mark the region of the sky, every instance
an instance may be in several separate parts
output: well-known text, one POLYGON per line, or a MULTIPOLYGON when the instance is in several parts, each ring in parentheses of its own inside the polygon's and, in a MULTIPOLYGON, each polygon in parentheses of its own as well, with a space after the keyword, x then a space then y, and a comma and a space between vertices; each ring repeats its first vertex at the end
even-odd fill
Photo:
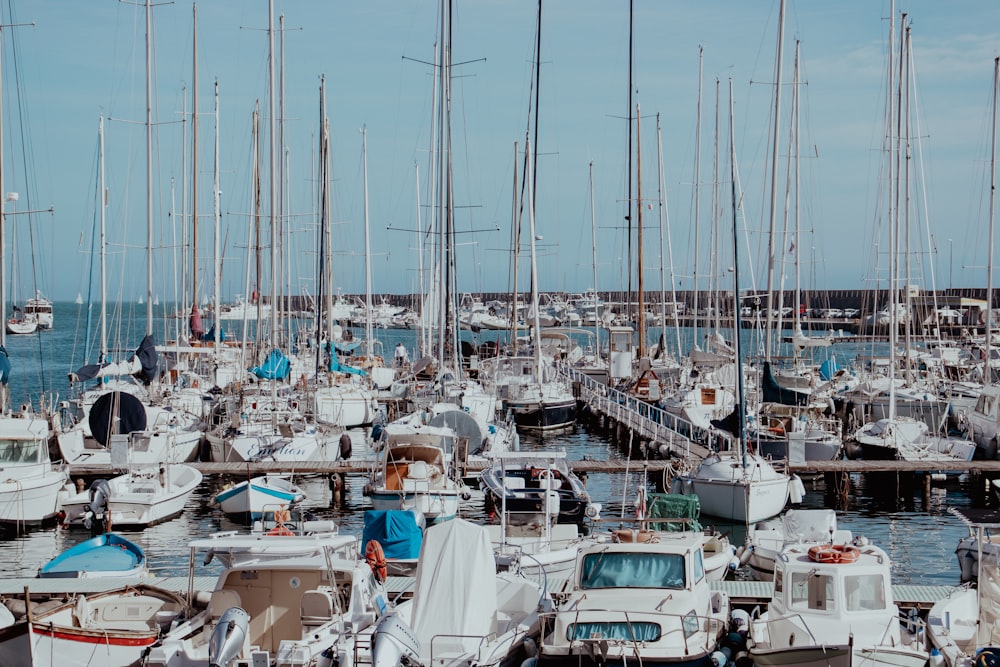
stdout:
MULTIPOLYGON (((775 240, 784 286, 834 290, 884 286, 888 275, 887 180, 883 170, 889 16, 906 13, 911 36, 908 134, 912 148, 899 204, 900 280, 926 288, 985 287, 990 243, 988 207, 993 60, 1000 51, 1000 4, 990 0, 943 3, 936 0, 819 2, 789 0, 784 28, 776 229, 797 220, 801 235, 775 240), (798 152, 790 151, 792 96, 798 90, 798 152), (790 189, 786 173, 797 162, 800 185, 790 189), (800 54, 799 86, 792 84, 797 41, 800 54)), ((98 126, 104 116, 108 298, 134 300, 146 293, 145 8, 116 0, 3 3, 3 191, 19 193, 8 201, 7 293, 18 299, 37 288, 57 300, 97 296, 98 126)), ((344 293, 365 293, 365 218, 369 219, 372 293, 418 293, 421 283, 417 229, 430 221, 427 193, 438 3, 431 0, 275 1, 274 22, 284 15, 284 139, 289 266, 284 271, 292 292, 315 294, 319 80, 325 77, 327 114, 332 132, 333 284, 344 293)), ((632 75, 639 120, 634 122, 633 188, 642 183, 645 287, 652 290, 701 286, 731 286, 732 246, 729 108, 733 109, 742 287, 764 287, 770 186, 778 0, 691 2, 635 0, 632 75), (699 67, 702 87, 700 143, 698 131, 699 67)), ((579 292, 594 287, 595 236, 597 287, 601 291, 627 288, 630 250, 625 222, 628 180, 629 53, 629 3, 624 0, 546 0, 542 3, 536 221, 538 279, 541 290, 579 292)), ((532 114, 537 4, 536 0, 459 0, 455 7, 452 125, 459 292, 507 291, 510 287, 513 184, 532 114)), ((252 113, 259 101, 268 138, 268 4, 263 0, 204 0, 197 5, 199 284, 211 287, 216 126, 218 130, 223 301, 245 292, 252 188, 252 113)), ((152 59, 154 294, 164 302, 178 298, 190 185, 193 4, 173 1, 153 9, 152 59)), ((527 252, 519 268, 518 286, 527 289, 527 252)))

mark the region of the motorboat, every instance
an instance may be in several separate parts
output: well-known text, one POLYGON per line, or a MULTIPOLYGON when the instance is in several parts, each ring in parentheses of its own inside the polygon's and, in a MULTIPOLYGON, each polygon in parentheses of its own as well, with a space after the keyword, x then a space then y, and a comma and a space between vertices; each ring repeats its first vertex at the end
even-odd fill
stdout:
POLYGON ((275 473, 271 473, 236 483, 230 483, 226 485, 210 499, 209 506, 220 509, 223 513, 242 522, 249 523, 262 518, 262 514, 268 509, 274 510, 281 506, 289 506, 305 499, 305 493, 293 482, 289 475, 275 473))
POLYGON ((89 667, 96 664, 111 667, 127 667, 140 663, 144 654, 187 608, 187 603, 182 597, 170 591, 141 584, 133 584, 104 592, 77 594, 66 600, 33 609, 34 602, 25 602, 28 614, 0 628, 0 663, 7 667, 34 667, 38 665, 58 665, 62 667, 89 667))
POLYGON ((492 457, 492 464, 483 471, 479 478, 479 486, 484 491, 487 510, 505 515, 507 524, 525 524, 547 521, 549 513, 553 515, 557 523, 581 523, 588 517, 594 518, 599 513, 599 506, 591 504, 590 497, 582 480, 568 468, 565 452, 511 452, 492 457))
MULTIPOLYGON (((366 560, 337 555, 337 550, 343 548, 343 540, 338 539, 328 544, 320 544, 320 553, 307 556, 292 556, 262 561, 252 557, 233 563, 220 574, 204 608, 167 630, 148 651, 143 664, 147 667, 191 667, 195 665, 263 664, 272 667, 296 667, 307 665, 354 664, 356 637, 374 623, 387 603, 383 586, 366 560)), ((228 540, 196 540, 191 543, 190 587, 194 587, 195 553, 208 548, 217 554, 228 540)), ((245 537, 230 538, 237 547, 245 537)), ((276 537, 291 540, 295 537, 276 537)))
POLYGON ((48 443, 51 432, 47 421, 30 415, 7 415, 0 417, 0 471, 2 475, 0 482, 0 523, 11 524, 16 526, 37 525, 54 518, 59 511, 62 501, 69 492, 69 476, 65 467, 50 461, 48 443))
POLYGON ((852 544, 854 537, 851 531, 838 528, 835 510, 825 509, 789 509, 780 518, 758 523, 749 532, 744 550, 749 552, 746 563, 753 578, 760 581, 772 581, 774 577, 775 562, 785 546, 797 544, 812 544, 823 543, 843 546, 852 544))
MULTIPOLYGON (((1000 658, 1000 626, 997 621, 1000 610, 1000 549, 990 548, 977 553, 978 562, 982 564, 981 570, 977 570, 978 581, 975 587, 964 586, 955 589, 946 597, 935 602, 927 617, 927 636, 931 644, 935 662, 953 667, 973 667, 973 665, 990 664, 1000 658)), ((966 516, 967 510, 953 510, 965 520, 978 544, 987 545, 987 532, 1000 528, 1000 516, 995 512, 986 513, 981 510, 973 510, 976 516, 966 516)))
POLYGON ((104 533, 74 545, 51 560, 39 570, 38 577, 43 578, 113 578, 142 576, 148 574, 147 562, 143 549, 137 544, 113 533, 104 533))
POLYGON ((44 296, 41 292, 36 290, 35 296, 28 299, 25 303, 24 312, 26 316, 34 316, 38 329, 51 329, 53 326, 53 305, 51 300, 44 296))
POLYGON ((539 663, 551 665, 574 665, 595 660, 608 664, 706 664, 719 649, 729 627, 730 603, 727 594, 711 588, 706 573, 701 537, 689 531, 662 535, 656 540, 601 543, 581 549, 573 576, 555 597, 557 609, 543 616, 543 626, 539 649, 539 663))
POLYGON ((470 498, 471 492, 457 477, 453 459, 459 439, 455 430, 449 427, 409 422, 394 422, 385 426, 385 442, 378 454, 378 459, 365 490, 371 495, 374 510, 412 509, 423 515, 429 524, 454 518, 457 514, 460 500, 470 498))
POLYGON ((784 547, 775 562, 773 593, 766 612, 750 620, 749 656, 755 666, 787 665, 848 667, 854 665, 921 667, 927 664, 929 654, 922 635, 915 624, 904 624, 900 619, 900 611, 893 598, 890 559, 884 550, 871 544, 858 547, 851 544, 792 544, 784 547))
POLYGON ((95 523, 108 531, 113 527, 136 529, 142 528, 172 519, 181 513, 188 499, 204 478, 202 473, 193 467, 185 464, 165 464, 157 467, 137 467, 122 475, 106 480, 95 480, 88 489, 81 491, 65 500, 61 509, 65 514, 63 521, 66 525, 92 528, 95 523))

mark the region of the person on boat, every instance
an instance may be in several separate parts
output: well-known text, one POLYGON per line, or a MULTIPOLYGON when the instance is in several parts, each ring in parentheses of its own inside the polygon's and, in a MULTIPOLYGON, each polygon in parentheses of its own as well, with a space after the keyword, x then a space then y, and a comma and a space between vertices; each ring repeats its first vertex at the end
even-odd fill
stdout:
POLYGON ((402 367, 408 365, 409 363, 408 351, 401 340, 396 346, 394 354, 395 365, 398 367, 402 367))

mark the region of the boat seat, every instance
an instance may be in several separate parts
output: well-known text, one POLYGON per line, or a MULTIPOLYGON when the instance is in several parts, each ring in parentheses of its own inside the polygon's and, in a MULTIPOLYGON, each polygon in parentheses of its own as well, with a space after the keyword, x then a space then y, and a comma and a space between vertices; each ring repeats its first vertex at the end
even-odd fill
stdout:
POLYGON ((613 541, 620 543, 648 543, 658 541, 654 531, 643 529, 638 530, 628 529, 619 529, 612 532, 613 541))
POLYGON ((235 607, 242 608, 242 602, 239 593, 235 591, 223 589, 213 591, 208 605, 213 619, 218 619, 227 609, 235 607))
POLYGON ((314 589, 303 593, 300 605, 300 619, 304 628, 313 628, 318 627, 334 619, 336 609, 333 595, 330 590, 314 589))
POLYGON ((425 480, 429 477, 430 473, 428 465, 422 461, 414 461, 409 466, 407 473, 407 477, 413 479, 425 480))

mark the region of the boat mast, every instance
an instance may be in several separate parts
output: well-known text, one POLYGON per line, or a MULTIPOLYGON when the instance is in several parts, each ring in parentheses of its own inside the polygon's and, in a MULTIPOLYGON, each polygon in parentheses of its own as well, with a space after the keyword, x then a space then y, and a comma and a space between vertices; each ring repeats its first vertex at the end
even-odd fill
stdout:
MULTIPOLYGON (((779 7, 775 77, 775 88, 773 118, 773 137, 770 188, 770 206, 768 240, 767 293, 766 301, 767 307, 765 337, 765 359, 770 363, 772 356, 774 313, 773 293, 774 285, 775 246, 777 206, 777 189, 781 96, 783 49, 783 36, 785 13, 785 0, 781 0, 779 7)), ((739 329, 734 337, 738 338, 739 329)))
POLYGON ((698 273, 700 229, 700 162, 701 156, 703 76, 704 47, 699 45, 699 67, 695 147, 694 184, 694 248, 692 277, 693 285, 693 307, 692 336, 693 345, 694 349, 700 349, 698 332, 699 316, 699 277, 698 273))
MULTIPOLYGON (((100 344, 100 355, 97 363, 103 363, 108 359, 107 336, 107 278, 106 255, 106 215, 107 201, 105 175, 104 150, 104 118, 102 114, 99 123, 99 146, 100 180, 99 204, 100 212, 100 272, 101 294, 100 327, 101 331, 100 344)), ((2 185, 0 185, 0 192, 2 192, 2 185)))
POLYGON ((638 343, 637 356, 641 359, 646 355, 646 337, 643 262, 643 229, 642 220, 643 206, 641 194, 641 137, 640 124, 641 120, 639 104, 636 103, 636 154, 637 184, 636 203, 638 208, 637 213, 637 287, 638 291, 637 304, 637 315, 638 343))
POLYGON ((146 335, 153 335, 153 291, 152 254, 153 232, 153 195, 152 122, 151 65, 152 49, 151 45, 152 15, 152 0, 146 0, 146 119, 145 123, 146 129, 147 205, 146 284, 146 335))
POLYGON ((661 306, 661 344, 660 354, 665 356, 667 319, 665 303, 665 298, 664 239, 666 243, 666 256, 670 268, 671 300, 674 313, 674 329, 678 355, 680 351, 680 345, 679 320, 677 306, 676 284, 672 256, 672 244, 670 234, 669 215, 666 203, 666 190, 663 160, 661 116, 657 112, 658 187, 659 193, 659 213, 658 217, 660 232, 660 252, 661 306))
POLYGON ((731 77, 729 81, 729 108, 730 169, 732 216, 732 233, 734 265, 734 329, 733 343, 736 366, 736 383, 737 393, 736 412, 737 418, 736 433, 737 441, 742 457, 742 464, 745 469, 747 465, 747 449, 745 441, 745 395, 740 342, 742 326, 740 302, 740 270, 738 232, 738 210, 734 124, 733 82, 731 77))
POLYGON ((634 34, 634 0, 629 0, 629 39, 628 72, 627 126, 627 158, 628 164, 627 187, 627 212, 626 217, 628 237, 627 247, 628 265, 627 295, 628 303, 627 312, 631 312, 632 284, 632 211, 633 204, 632 193, 632 148, 633 78, 634 51, 633 46, 634 34))
POLYGON ((364 223, 365 259, 365 277, 367 310, 366 323, 366 344, 369 361, 374 356, 372 318, 373 313, 372 302, 371 267, 370 258, 371 254, 369 221, 368 198, 367 157, 367 134, 366 127, 362 127, 363 147, 363 189, 364 223))
POLYGON ((221 277, 222 266, 220 233, 221 223, 220 157, 219 96, 219 85, 216 79, 214 89, 215 130, 213 201, 214 253, 213 261, 214 265, 214 332, 215 355, 219 354, 222 333, 221 318, 221 277))
MULTIPOLYGON (((198 198, 198 95, 197 20, 196 3, 193 3, 193 44, 192 89, 192 170, 191 193, 192 229, 192 299, 193 307, 198 307, 198 210, 197 206, 198 198)), ((218 319, 220 313, 216 310, 215 319, 218 319)))
MULTIPOLYGON (((319 160, 319 199, 318 203, 319 217, 319 247, 317 273, 318 292, 317 297, 317 310, 315 338, 317 342, 315 360, 315 369, 318 377, 322 364, 322 351, 320 343, 325 324, 328 331, 332 331, 332 318, 330 318, 330 308, 326 277, 327 262, 328 190, 327 184, 328 172, 328 129, 326 120, 325 97, 325 75, 320 76, 320 102, 319 109, 320 131, 319 160), (325 311, 328 319, 324 318, 324 305, 325 311), (324 297, 328 300, 324 304, 324 297)), ((331 334, 329 339, 330 345, 334 344, 331 334)))
MULTIPOLYGON (((531 299, 534 316, 534 343, 533 347, 535 366, 535 378, 540 388, 543 380, 541 354, 541 344, 539 306, 536 257, 536 237, 534 207, 531 203, 534 197, 529 195, 528 200, 529 204, 528 208, 531 262, 530 266, 531 274, 531 299)), ((530 136, 526 136, 526 156, 530 156, 531 151, 530 136)), ((532 174, 528 174, 526 180, 528 187, 532 187, 532 174)), ((526 168, 532 169, 531 159, 526 159, 526 168)))
POLYGON ((995 209, 996 179, 997 128, 998 98, 998 90, 1000 90, 1000 57, 994 59, 993 103, 992 108, 993 117, 991 129, 990 189, 989 204, 989 234, 987 270, 986 319, 984 366, 983 378, 985 383, 993 384, 992 372, 990 366, 991 334, 992 330, 993 268, 993 248, 995 209))
POLYGON ((277 232, 279 225, 277 208, 276 183, 278 172, 277 162, 278 154, 276 127, 276 99, 275 90, 276 72, 274 34, 274 0, 268 0, 268 64, 269 144, 269 210, 270 232, 270 285, 271 301, 270 324, 270 342, 273 347, 278 345, 278 335, 277 292, 279 280, 276 271, 278 264, 278 242, 277 232))
POLYGON ((594 208, 593 160, 591 160, 589 166, 590 196, 591 214, 592 248, 592 261, 594 286, 593 307, 594 312, 595 354, 598 365, 600 364, 600 323, 597 281, 597 267, 596 214, 594 208))

